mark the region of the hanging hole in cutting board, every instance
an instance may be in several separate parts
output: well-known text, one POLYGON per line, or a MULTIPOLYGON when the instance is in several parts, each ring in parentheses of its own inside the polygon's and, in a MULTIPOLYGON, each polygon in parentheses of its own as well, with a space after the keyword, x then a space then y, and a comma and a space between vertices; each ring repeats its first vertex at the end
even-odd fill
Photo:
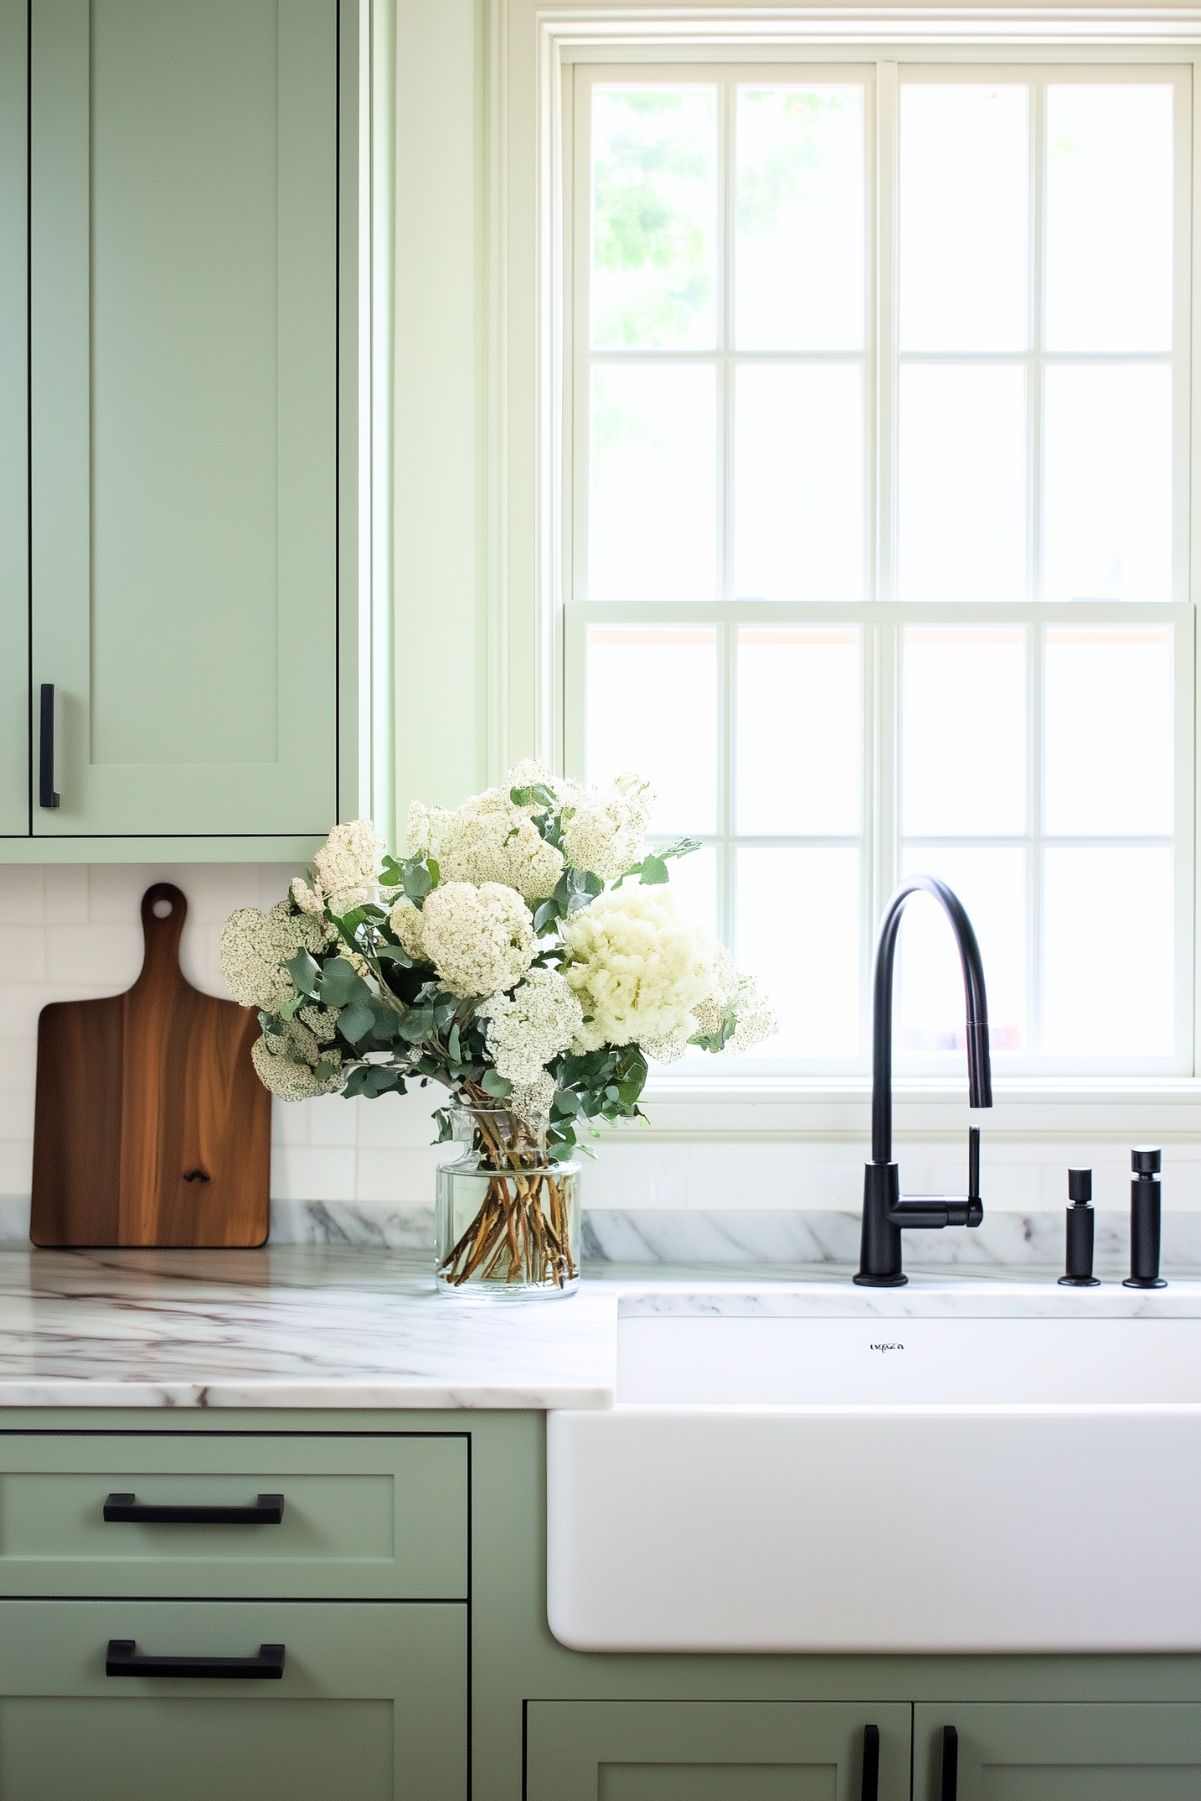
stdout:
POLYGON ((152 911, 156 917, 161 919, 169 917, 173 910, 173 904, 170 900, 161 897, 152 904, 152 911))

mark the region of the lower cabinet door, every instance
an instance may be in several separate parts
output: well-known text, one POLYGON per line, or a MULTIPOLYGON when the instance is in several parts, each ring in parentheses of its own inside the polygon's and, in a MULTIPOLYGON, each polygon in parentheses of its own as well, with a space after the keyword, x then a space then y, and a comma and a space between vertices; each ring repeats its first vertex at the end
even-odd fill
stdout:
POLYGON ((947 1704, 943 1706, 919 1705, 915 1711, 915 1801, 1196 1801, 1201 1794, 1201 1704, 947 1704))
POLYGON ((466 1794, 467 1612, 460 1604, 225 1603, 17 1601, 0 1603, 0 1801, 311 1801, 463 1801, 466 1794), (222 1659, 214 1670, 174 1672, 140 1660, 222 1659), (263 1675, 278 1664, 277 1646, 283 1646, 283 1675, 263 1675))
POLYGON ((776 1702, 535 1702, 528 1703, 526 1801, 909 1801, 911 1709, 907 1704, 873 1705, 776 1702))

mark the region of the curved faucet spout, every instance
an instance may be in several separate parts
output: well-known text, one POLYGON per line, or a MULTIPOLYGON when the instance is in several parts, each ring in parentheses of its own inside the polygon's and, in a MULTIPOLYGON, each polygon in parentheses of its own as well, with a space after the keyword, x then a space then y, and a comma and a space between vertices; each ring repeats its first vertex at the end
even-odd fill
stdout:
POLYGON ((892 1007, 896 940, 903 909, 914 893, 927 892, 943 906, 956 940, 964 982, 969 1099, 973 1109, 992 1106, 991 1068, 985 983, 978 943, 966 912, 955 893, 938 878, 920 875, 909 878, 892 896, 883 915, 876 943, 873 982, 872 1161, 866 1166, 860 1268, 854 1282, 871 1286, 896 1286, 904 1283, 901 1246, 903 1228, 978 1227, 984 1214, 979 1192, 979 1132, 970 1129, 968 1195, 964 1198, 930 1196, 906 1200, 901 1198, 898 1169, 892 1159, 892 1007))
POLYGON ((944 882, 932 876, 916 875, 906 880, 893 894, 882 917, 876 943, 873 982, 873 1041, 872 1158, 877 1163, 891 1162, 892 1124, 892 1014, 895 950, 903 910, 914 893, 927 892, 942 905, 953 931, 959 954, 965 990, 965 1025, 970 1107, 983 1109, 992 1105, 991 1070, 986 990, 981 957, 974 929, 960 900, 944 882))

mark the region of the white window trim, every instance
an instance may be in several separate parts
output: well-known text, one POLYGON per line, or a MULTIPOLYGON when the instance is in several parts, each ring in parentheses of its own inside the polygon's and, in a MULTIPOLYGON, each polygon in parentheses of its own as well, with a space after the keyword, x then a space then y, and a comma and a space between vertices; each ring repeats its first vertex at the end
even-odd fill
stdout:
MULTIPOLYGON (((987 46, 991 60, 1066 60, 1086 46, 1091 60, 1153 61, 1170 48, 1194 63, 1194 93, 1201 92, 1201 6, 1081 4, 1033 8, 1016 4, 843 7, 666 4, 646 6, 495 0, 490 14, 488 254, 489 272, 487 769, 492 780, 520 756, 537 753, 558 764, 565 754, 553 685, 563 657, 559 623, 562 421, 563 259, 564 108, 571 105, 567 66, 580 59, 724 60, 733 45, 753 45, 760 61, 804 51, 806 60, 835 62, 849 54, 936 62, 964 45, 987 46)), ((859 1137, 867 1089, 866 1078, 676 1078, 656 1078, 648 1092, 658 1138, 692 1134, 859 1137)), ((1201 1135, 1201 1076, 1145 1078, 1012 1078, 1000 1081, 991 1130, 1011 1137, 1062 1138, 1115 1130, 1181 1140, 1201 1135)), ((898 1132, 941 1135, 962 1129, 962 1081, 938 1076, 897 1082, 898 1132)), ((1190 506, 1193 543, 1201 546, 1201 457, 1194 457, 1190 506)), ((1193 176, 1194 271, 1201 246, 1201 158, 1195 150, 1193 176)), ((1201 343, 1201 283, 1193 279, 1192 336, 1201 343)), ((1201 357, 1192 368, 1193 418, 1201 417, 1201 357)), ((1195 1021, 1201 1021, 1201 957, 1195 959, 1195 1021)), ((1194 603, 1200 556, 1194 556, 1194 603)))

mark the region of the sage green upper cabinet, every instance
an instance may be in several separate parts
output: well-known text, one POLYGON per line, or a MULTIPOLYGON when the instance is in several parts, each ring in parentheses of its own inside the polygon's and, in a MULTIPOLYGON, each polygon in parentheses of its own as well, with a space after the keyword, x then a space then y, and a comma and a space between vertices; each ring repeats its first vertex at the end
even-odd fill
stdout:
POLYGON ((0 0, 0 835, 29 833, 28 581, 27 546, 27 331, 26 0, 0 0))
POLYGON ((339 813, 340 606, 354 605, 340 560, 339 445, 357 372, 345 353, 356 297, 345 292, 346 243, 339 244, 339 37, 355 9, 331 0, 32 0, 30 16, 30 403, 33 839, 134 843, 253 839, 255 851, 288 855, 319 840, 339 813), (54 808, 40 792, 41 689, 53 684, 54 808))

